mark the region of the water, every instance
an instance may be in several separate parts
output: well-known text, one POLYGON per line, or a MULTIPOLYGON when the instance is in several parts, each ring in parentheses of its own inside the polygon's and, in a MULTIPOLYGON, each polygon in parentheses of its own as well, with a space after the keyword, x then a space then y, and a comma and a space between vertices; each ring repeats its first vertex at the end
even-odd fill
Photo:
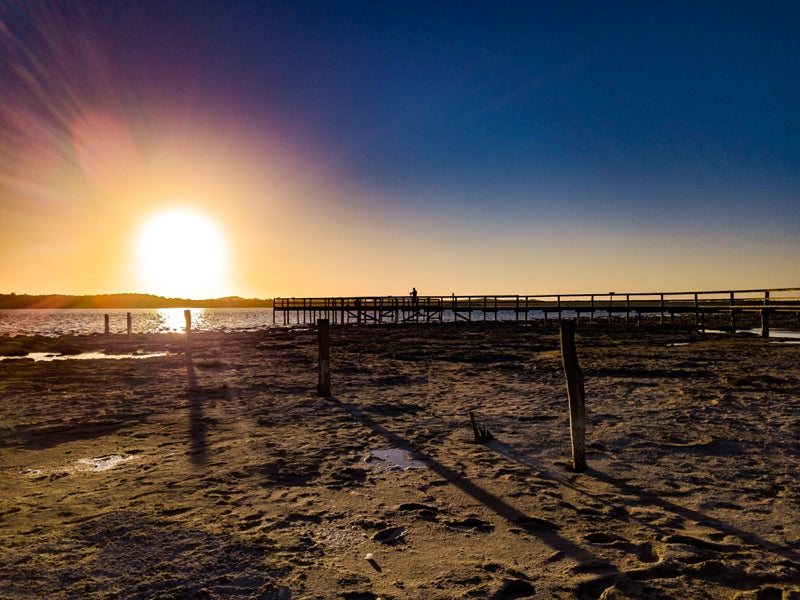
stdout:
MULTIPOLYGON (((45 310, 5 309, 0 311, 0 335, 39 335, 48 336, 71 335, 84 335, 105 332, 104 315, 109 314, 110 333, 127 333, 127 313, 132 315, 132 333, 164 333, 185 331, 184 308, 165 309, 67 309, 45 310)), ((193 331, 251 331, 274 326, 272 308, 254 309, 191 309, 193 331)), ((296 324, 294 317, 289 325, 296 324)))
POLYGON ((398 448, 393 448, 382 450, 372 450, 371 455, 392 465, 388 468, 398 468, 404 470, 415 468, 422 468, 426 467, 425 463, 414 459, 408 451, 398 448))
POLYGON ((107 354, 100 352, 89 352, 77 354, 71 354, 65 355, 56 353, 38 352, 32 352, 22 356, 0 356, 0 361, 5 360, 30 359, 36 362, 49 362, 59 360, 96 360, 101 359, 105 360, 140 359, 160 357, 168 355, 164 352, 135 354, 107 354))
MULTIPOLYGON (((39 335, 52 337, 62 335, 83 335, 103 333, 105 326, 104 315, 109 314, 110 332, 116 334, 127 333, 127 313, 132 315, 132 333, 183 333, 185 329, 184 308, 163 309, 0 309, 0 335, 39 335)), ((192 308, 192 331, 215 331, 220 332, 253 331, 278 327, 303 325, 304 314, 293 312, 287 313, 285 322, 283 313, 276 314, 273 324, 273 312, 271 308, 212 309, 192 308)), ((518 319, 513 310, 501 310, 496 313, 496 320, 509 322, 518 319)), ((770 337, 785 338, 798 337, 798 332, 771 330, 770 337)), ((528 313, 528 321, 541 321, 544 317, 543 311, 533 310, 528 313)), ((455 316, 451 310, 444 310, 441 319, 446 322, 454 322, 455 316)), ((597 310, 594 317, 600 322, 609 317, 606 311, 597 310)), ((473 321, 482 321, 484 317, 483 311, 474 311, 470 316, 473 321)), ((567 319, 575 318, 576 314, 569 310, 564 310, 561 317, 567 319)), ((489 313, 485 315, 487 321, 495 321, 495 314, 489 313)), ((626 314, 614 311, 613 316, 618 319, 626 314)), ((552 321, 558 317, 551 311, 548 316, 552 321)), ((352 314, 349 319, 353 324, 356 320, 352 314)), ((422 314, 418 322, 424 322, 425 318, 422 314)), ((460 313, 459 320, 467 315, 460 313)), ((751 331, 761 334, 760 329, 751 331)))
MULTIPOLYGON (((768 337, 771 339, 784 340, 788 343, 793 343, 800 342, 800 332, 788 330, 770 329, 768 337)), ((750 335, 760 337, 762 332, 761 328, 751 328, 749 329, 737 329, 735 333, 750 335)), ((730 331, 710 329, 707 329, 703 331, 708 334, 718 334, 729 335, 730 331)))
MULTIPOLYGON (((127 314, 132 313, 132 333, 164 333, 185 331, 184 308, 162 309, 0 309, 0 335, 39 335, 52 337, 62 335, 85 335, 105 332, 104 315, 109 314, 110 333, 127 333, 127 314)), ((277 314, 274 325, 272 308, 234 309, 212 309, 192 308, 192 331, 252 331, 276 327, 295 326, 303 323, 303 315, 295 313, 288 313, 284 324, 284 314, 277 314)), ((503 321, 515 320, 514 311, 498 311, 497 319, 503 321)), ((455 320, 452 311, 444 311, 443 320, 447 322, 455 320)), ((482 311, 474 311, 471 318, 477 322, 484 318, 482 311)), ((544 315, 539 311, 531 311, 529 319, 541 319, 544 315)), ((574 317, 574 313, 563 311, 564 318, 574 317)), ((486 315, 487 320, 493 320, 493 315, 486 315)), ((424 322, 422 315, 419 322, 424 322)), ((603 316, 598 312, 597 317, 603 316)))

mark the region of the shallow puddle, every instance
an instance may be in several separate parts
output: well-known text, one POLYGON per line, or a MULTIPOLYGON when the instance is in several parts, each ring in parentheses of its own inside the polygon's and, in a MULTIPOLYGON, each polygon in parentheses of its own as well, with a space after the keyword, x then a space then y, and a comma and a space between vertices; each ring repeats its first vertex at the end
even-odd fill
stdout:
MULTIPOLYGON (((769 339, 783 339, 796 340, 800 341, 800 332, 796 331, 771 329, 769 332, 769 339)), ((750 335, 760 337, 762 332, 761 328, 751 328, 749 329, 737 329, 735 333, 750 335)), ((717 330, 711 329, 706 329, 703 333, 714 334, 720 334, 731 335, 730 331, 717 330)))
POLYGON ((113 468, 119 464, 135 458, 131 455, 106 455, 106 456, 95 458, 82 458, 77 461, 78 464, 88 466, 87 470, 96 472, 103 471, 113 468))
POLYGON ((106 359, 120 360, 123 359, 140 359, 167 356, 167 352, 132 354, 107 354, 100 352, 89 352, 72 355, 66 355, 54 353, 34 352, 23 356, 0 356, 0 360, 25 359, 31 359, 37 362, 45 361, 68 360, 83 360, 106 359))
POLYGON ((98 457, 82 458, 63 466, 52 468, 26 469, 20 472, 26 476, 38 479, 56 476, 62 476, 80 472, 102 472, 113 468, 134 458, 134 455, 119 455, 114 454, 98 457))
POLYGON ((371 455, 376 458, 389 464, 388 468, 393 469, 398 468, 404 470, 412 468, 426 468, 425 462, 414 460, 408 451, 398 448, 392 448, 383 450, 372 450, 371 455))

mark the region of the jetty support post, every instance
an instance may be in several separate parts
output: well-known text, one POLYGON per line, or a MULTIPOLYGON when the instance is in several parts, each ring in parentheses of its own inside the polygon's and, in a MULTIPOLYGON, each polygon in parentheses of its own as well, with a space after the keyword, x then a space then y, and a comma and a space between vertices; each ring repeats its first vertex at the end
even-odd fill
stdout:
POLYGON ((329 323, 329 319, 318 319, 319 365, 318 388, 318 396, 331 396, 330 354, 330 344, 329 323))
POLYGON ((110 325, 109 321, 110 317, 109 314, 105 314, 104 317, 104 332, 107 336, 110 332, 110 325))
POLYGON ((565 373, 569 404, 570 430, 572 450, 573 470, 577 472, 584 471, 587 467, 585 456, 585 403, 583 377, 578 364, 574 338, 576 323, 571 320, 560 323, 560 337, 562 353, 562 361, 565 373))
POLYGON ((132 333, 132 313, 128 312, 127 315, 127 336, 130 337, 132 333))
POLYGON ((626 310, 625 323, 627 327, 629 325, 631 308, 630 301, 630 294, 626 294, 626 310))
POLYGON ((761 320, 762 328, 761 335, 764 339, 769 337, 769 312, 770 310, 767 305, 769 304, 770 292, 765 290, 764 306, 761 310, 761 320))

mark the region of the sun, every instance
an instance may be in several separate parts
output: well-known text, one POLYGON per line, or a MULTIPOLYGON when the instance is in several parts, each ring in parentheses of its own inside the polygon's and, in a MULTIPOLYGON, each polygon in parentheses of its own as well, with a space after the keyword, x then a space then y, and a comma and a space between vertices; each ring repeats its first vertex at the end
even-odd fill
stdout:
POLYGON ((200 299, 224 296, 227 282, 228 262, 225 240, 221 230, 214 222, 200 213, 189 210, 176 209, 156 214, 142 224, 137 235, 135 245, 136 266, 140 285, 148 293, 169 297, 200 299))

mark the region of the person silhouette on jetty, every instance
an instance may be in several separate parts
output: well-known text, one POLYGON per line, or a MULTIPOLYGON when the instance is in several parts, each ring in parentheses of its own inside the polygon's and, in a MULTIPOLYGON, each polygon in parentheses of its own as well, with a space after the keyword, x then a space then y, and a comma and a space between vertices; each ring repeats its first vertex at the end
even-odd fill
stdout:
POLYGON ((417 296, 418 296, 416 288, 414 287, 410 293, 411 298, 413 307, 416 307, 418 302, 417 296))

